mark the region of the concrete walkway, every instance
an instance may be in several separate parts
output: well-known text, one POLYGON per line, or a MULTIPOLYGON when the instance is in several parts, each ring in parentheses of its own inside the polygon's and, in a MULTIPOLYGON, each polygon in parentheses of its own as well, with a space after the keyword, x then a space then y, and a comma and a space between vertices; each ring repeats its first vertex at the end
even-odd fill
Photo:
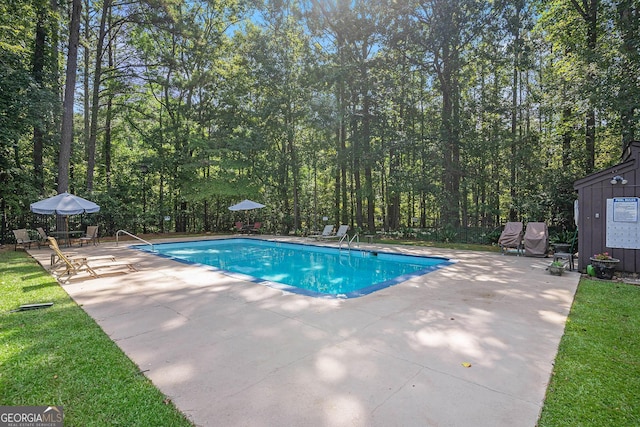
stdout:
MULTIPOLYGON (((279 291, 202 268, 171 261, 109 242, 93 247, 73 249, 91 254, 111 254, 135 263, 139 272, 109 275, 95 279, 76 278, 63 287, 177 407, 199 426, 417 426, 534 427, 537 421, 564 326, 579 279, 579 273, 566 273, 561 277, 552 276, 544 269, 550 260, 476 252, 410 247, 386 247, 364 244, 360 246, 416 254, 445 256, 457 260, 456 264, 360 298, 342 300, 313 298, 279 291)), ((49 265, 49 249, 29 251, 45 266, 49 265)))

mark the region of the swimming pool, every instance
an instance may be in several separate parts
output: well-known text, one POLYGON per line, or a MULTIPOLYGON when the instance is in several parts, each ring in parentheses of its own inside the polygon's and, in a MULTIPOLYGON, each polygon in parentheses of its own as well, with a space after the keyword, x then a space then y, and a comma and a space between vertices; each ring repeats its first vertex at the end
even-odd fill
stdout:
MULTIPOLYGON (((281 290, 317 297, 331 297, 350 298, 362 296, 451 264, 451 261, 445 258, 413 256, 374 251, 358 250, 349 250, 313 245, 289 243, 255 239, 239 238, 159 244, 153 246, 156 254, 180 261, 208 266, 228 272, 242 275, 243 279, 261 283, 281 290)), ((149 247, 136 247, 142 250, 149 251, 149 247)))

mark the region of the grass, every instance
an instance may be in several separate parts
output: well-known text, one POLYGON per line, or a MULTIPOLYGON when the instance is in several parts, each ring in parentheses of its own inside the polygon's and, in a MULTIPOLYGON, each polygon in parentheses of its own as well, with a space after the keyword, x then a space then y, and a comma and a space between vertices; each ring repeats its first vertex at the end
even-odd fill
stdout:
POLYGON ((640 327, 640 287, 614 282, 582 279, 577 292, 559 349, 538 427, 561 426, 640 426, 640 327))
POLYGON ((7 406, 40 405, 63 405, 66 426, 141 425, 186 426, 192 425, 158 389, 141 373, 139 369, 98 326, 35 261, 22 252, 0 251, 0 283, 2 295, 0 302, 0 403, 7 406), (21 304, 53 302, 52 308, 18 312, 12 312, 21 304))

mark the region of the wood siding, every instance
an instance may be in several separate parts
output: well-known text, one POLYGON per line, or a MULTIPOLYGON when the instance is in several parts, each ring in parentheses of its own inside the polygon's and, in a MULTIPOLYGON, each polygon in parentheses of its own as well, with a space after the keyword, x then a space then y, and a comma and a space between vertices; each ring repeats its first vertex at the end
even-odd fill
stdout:
POLYGON ((626 197, 640 197, 640 141, 632 141, 626 148, 623 154, 622 163, 597 173, 588 176, 574 183, 574 188, 578 193, 579 212, 578 227, 579 232, 578 253, 578 267, 583 271, 590 262, 589 258, 595 254, 606 251, 612 256, 621 260, 617 269, 622 271, 636 273, 640 273, 640 249, 632 249, 610 248, 606 247, 607 199, 626 197), (619 175, 627 180, 627 184, 618 183, 614 185, 610 182, 612 178, 619 175))

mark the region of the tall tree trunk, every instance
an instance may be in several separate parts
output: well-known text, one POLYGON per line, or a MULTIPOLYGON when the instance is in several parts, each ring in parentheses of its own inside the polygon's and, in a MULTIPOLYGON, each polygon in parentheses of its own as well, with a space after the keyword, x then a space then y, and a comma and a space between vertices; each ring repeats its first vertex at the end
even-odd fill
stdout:
MULTIPOLYGON (((490 190, 490 195, 492 202, 490 206, 494 214, 491 219, 494 225, 500 225, 501 221, 500 208, 500 195, 502 191, 501 182, 501 176, 503 168, 503 164, 501 161, 501 157, 502 145, 497 141, 500 141, 500 126, 497 120, 493 119, 491 127, 491 141, 493 141, 492 148, 493 158, 491 174, 493 184, 490 190)), ((497 76, 499 72, 497 65, 492 72, 493 76, 492 95, 492 99, 500 99, 501 88, 497 76)))
MULTIPOLYGON (((370 87, 367 56, 369 48, 368 41, 362 44, 361 51, 360 82, 362 102, 362 127, 361 131, 362 145, 361 145, 365 179, 364 186, 364 195, 367 201, 367 229, 371 232, 375 231, 375 199, 373 191, 372 161, 371 146, 371 117, 370 110, 371 106, 370 87)), ((359 225, 364 228, 364 223, 359 225)))
MULTIPOLYGON (((42 88, 44 80, 43 73, 44 73, 46 36, 45 21, 46 14, 42 2, 38 2, 40 6, 38 10, 37 16, 32 73, 33 78, 39 88, 42 88)), ((44 179, 43 160, 44 132, 42 127, 42 123, 36 122, 33 131, 33 157, 34 179, 34 185, 40 195, 44 195, 44 179)))
MULTIPOLYGON (((290 123, 287 132, 287 140, 289 154, 291 161, 291 168, 293 192, 293 218, 294 216, 293 228, 295 232, 300 228, 299 187, 299 171, 297 153, 295 142, 294 124, 292 119, 290 118, 290 123)), ((293 116, 290 112, 289 117, 293 116)))
POLYGON ((451 46, 445 45, 442 52, 442 65, 437 67, 442 93, 441 130, 440 134, 443 147, 443 169, 442 174, 443 192, 441 219, 445 225, 460 226, 460 144, 457 126, 458 118, 458 102, 457 75, 458 71, 457 58, 458 53, 451 46))
MULTIPOLYGON (((56 130, 56 137, 61 129, 61 116, 60 107, 62 104, 61 91, 59 90, 60 72, 59 58, 60 54, 59 49, 60 30, 59 21, 55 19, 50 19, 49 28, 49 32, 51 39, 49 44, 50 48, 49 53, 49 62, 51 69, 51 77, 48 79, 53 83, 51 86, 55 87, 54 91, 56 95, 56 103, 54 109, 52 128, 56 130)), ((58 13, 58 0, 50 0, 50 7, 53 14, 58 13)))
POLYGON ((562 116, 561 120, 562 126, 562 164, 563 168, 568 168, 571 164, 571 149, 573 141, 573 134, 571 126, 571 120, 572 110, 570 106, 565 106, 562 111, 562 116))
POLYGON ((365 188, 364 190, 367 201, 367 227, 370 232, 375 231, 375 196, 373 190, 373 185, 371 143, 371 134, 370 127, 371 119, 369 111, 370 105, 370 97, 368 94, 368 83, 365 82, 365 87, 363 95, 364 99, 363 106, 364 111, 362 132, 363 144, 364 171, 365 175, 365 188))
POLYGON ((159 200, 158 202, 160 215, 159 216, 159 228, 161 233, 164 233, 168 231, 165 227, 165 224, 170 227, 170 222, 168 223, 164 220, 166 213, 164 210, 164 174, 160 172, 159 183, 159 200))
POLYGON ((362 140, 361 142, 362 133, 358 131, 357 107, 358 103, 356 91, 352 91, 352 113, 350 122, 352 146, 352 155, 353 175, 356 207, 355 216, 356 224, 359 228, 363 226, 363 210, 361 176, 361 170, 362 140))
POLYGON ((73 131, 74 99, 76 79, 77 58, 79 39, 79 33, 82 4, 80 0, 73 0, 71 17, 68 53, 63 106, 63 113, 61 131, 61 138, 58 169, 58 183, 57 190, 59 194, 67 191, 69 187, 69 174, 71 151, 73 139, 73 131))
POLYGON ((640 36, 640 6, 633 6, 633 0, 621 0, 618 5, 619 26, 622 39, 621 53, 623 62, 620 88, 619 105, 621 125, 622 141, 622 149, 623 151, 628 143, 636 139, 637 125, 634 112, 640 110, 640 102, 637 84, 634 84, 636 77, 633 71, 633 63, 640 59, 640 53, 637 48, 638 40, 640 36))
POLYGON ((387 199, 387 221, 386 225, 387 230, 397 230, 399 226, 400 208, 400 196, 397 187, 397 178, 399 166, 399 156, 395 147, 392 145, 389 151, 389 167, 388 178, 392 185, 387 187, 388 196, 387 199))
POLYGON ((341 197, 341 219, 339 222, 342 224, 348 224, 349 222, 348 190, 347 177, 347 165, 345 159, 344 159, 347 154, 346 141, 346 122, 343 120, 341 124, 341 138, 340 142, 341 146, 340 152, 342 153, 342 158, 340 166, 341 168, 340 172, 341 176, 341 187, 340 191, 341 197))
POLYGON ((84 0, 85 11, 84 15, 84 33, 83 56, 83 122, 84 127, 83 138, 85 153, 85 159, 87 156, 87 150, 89 145, 90 129, 90 114, 91 109, 90 102, 91 98, 90 87, 90 46, 93 44, 91 40, 91 31, 90 0, 84 0))
POLYGON ((335 134, 336 142, 337 162, 335 170, 334 185, 334 194, 333 213, 333 217, 336 223, 340 222, 341 218, 340 216, 341 192, 342 184, 341 180, 343 167, 341 157, 342 159, 342 130, 343 128, 342 123, 342 119, 340 119, 340 122, 337 126, 335 134))
POLYGON ((341 79, 338 83, 337 95, 338 121, 336 128, 336 146, 337 160, 335 173, 334 202, 334 207, 333 218, 336 223, 341 223, 345 216, 346 198, 346 185, 345 156, 346 148, 344 139, 345 139, 344 103, 345 93, 344 83, 341 79))
POLYGON ((278 186, 280 195, 280 199, 282 202, 282 212, 285 214, 283 227, 283 231, 287 235, 291 228, 290 214, 289 193, 290 190, 289 185, 289 166, 288 162, 289 158, 287 154, 288 149, 287 145, 287 141, 281 141, 281 143, 278 170, 278 186))
POLYGON ((519 139, 517 130, 518 120, 518 96, 519 78, 520 56, 520 46, 521 42, 520 35, 520 4, 516 3, 515 15, 513 18, 513 24, 512 31, 514 39, 513 44, 514 57, 513 58, 512 80, 511 119, 510 160, 510 194, 511 200, 508 217, 510 221, 517 221, 518 215, 518 209, 520 204, 518 201, 518 191, 517 166, 519 162, 518 149, 519 139))
POLYGON ((94 72, 91 114, 91 126, 87 149, 87 191, 90 192, 93 190, 93 184, 95 165, 95 157, 97 134, 98 119, 100 96, 100 88, 102 77, 102 65, 104 45, 104 41, 106 33, 106 27, 107 19, 111 5, 111 0, 103 0, 103 4, 98 37, 95 55, 95 68, 94 72))
MULTIPOLYGON (((111 155, 112 127, 113 103, 114 95, 111 90, 107 95, 107 99, 105 123, 105 133, 103 150, 106 186, 109 190, 111 187, 111 176, 112 168, 111 155)), ((114 53, 112 47, 112 43, 108 43, 107 50, 109 70, 113 70, 115 62, 114 53)), ((112 20, 111 9, 109 9, 109 23, 112 20)), ((112 28, 110 24, 108 28, 112 28)))
MULTIPOLYGON (((586 82, 587 87, 593 88, 595 84, 595 77, 593 69, 596 64, 595 56, 596 52, 598 33, 598 14, 599 0, 582 0, 582 4, 578 3, 578 0, 570 0, 575 9, 581 16, 585 23, 587 36, 586 38, 587 50, 585 54, 587 63, 586 82)), ((595 165, 595 141, 596 137, 595 102, 595 91, 591 90, 588 96, 588 108, 586 112, 585 125, 585 148, 586 156, 584 168, 586 174, 593 172, 595 165)))

